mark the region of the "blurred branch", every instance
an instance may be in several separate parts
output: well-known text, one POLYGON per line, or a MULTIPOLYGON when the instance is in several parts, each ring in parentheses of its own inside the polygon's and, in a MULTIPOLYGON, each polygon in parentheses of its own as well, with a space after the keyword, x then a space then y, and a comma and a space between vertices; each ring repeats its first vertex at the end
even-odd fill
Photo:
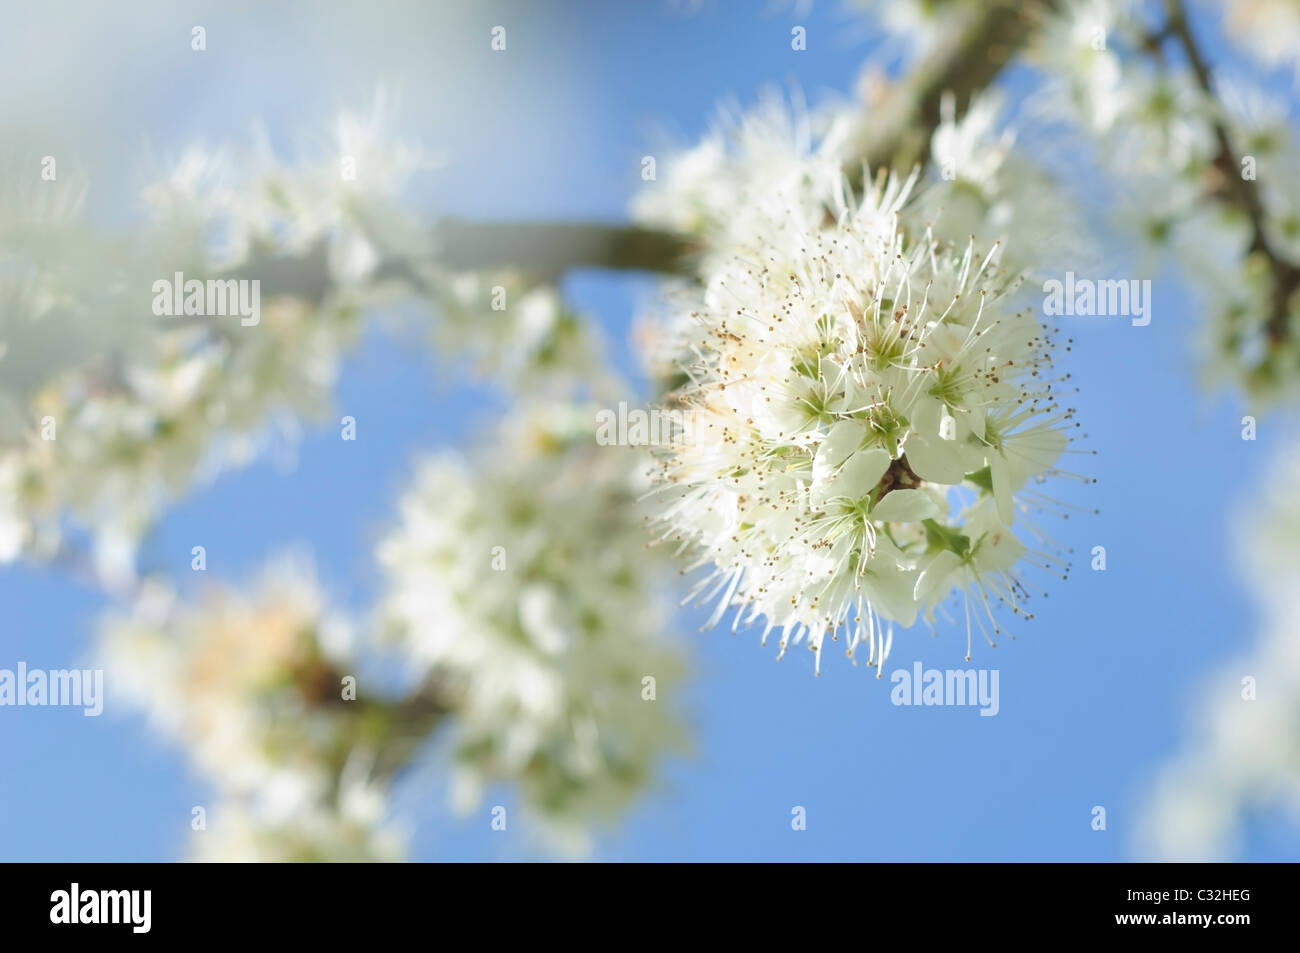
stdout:
MULTIPOLYGON (((341 773, 350 752, 358 746, 374 751, 373 775, 378 780, 389 781, 400 772, 445 719, 456 711, 456 700, 441 672, 433 671, 418 688, 401 697, 387 697, 358 691, 356 699, 343 699, 341 688, 347 673, 317 653, 291 673, 292 683, 307 708, 327 713, 346 725, 343 743, 335 753, 335 773, 341 773)), ((136 576, 117 585, 103 578, 90 552, 78 542, 65 538, 48 561, 87 588, 98 590, 118 601, 130 602, 143 597, 145 578, 136 576)))
POLYGON ((346 741, 336 753, 336 770, 341 772, 349 753, 358 746, 375 752, 375 760, 372 771, 376 779, 387 782, 407 766, 420 747, 426 743, 445 718, 455 712, 454 700, 441 675, 435 672, 414 692, 399 698, 389 698, 359 693, 354 700, 344 700, 340 689, 346 673, 318 656, 293 673, 293 682, 304 701, 310 708, 329 712, 332 716, 346 718, 349 730, 344 736, 346 741))
POLYGON ((946 91, 954 94, 958 115, 963 114, 974 97, 991 83, 1028 40, 1037 17, 1056 6, 1057 0, 989 0, 977 3, 949 3, 949 28, 937 47, 899 83, 890 89, 883 103, 861 127, 854 151, 860 158, 844 170, 857 187, 862 181, 862 162, 872 168, 887 166, 904 170, 928 160, 930 140, 941 119, 940 104, 946 91))
MULTIPOLYGON (((697 250, 694 241, 686 236, 630 225, 557 222, 497 222, 481 223, 447 220, 434 227, 438 265, 451 271, 514 270, 551 280, 572 269, 589 268, 689 274, 689 257, 697 250)), ((325 244, 321 243, 301 257, 255 255, 249 263, 236 269, 238 277, 260 280, 262 296, 287 295, 318 305, 329 292, 332 285, 325 244)), ((398 280, 424 293, 430 290, 427 279, 420 271, 418 262, 399 257, 385 257, 372 277, 373 281, 398 280)))
MULTIPOLYGON (((960 114, 980 91, 989 85, 1030 37, 1036 18, 1056 6, 1058 0, 985 0, 951 3, 951 27, 938 47, 904 79, 894 85, 866 122, 854 147, 856 157, 844 170, 855 187, 861 187, 863 165, 904 169, 927 161, 930 138, 940 122, 940 103, 945 92, 953 92, 960 114)), ((572 269, 590 268, 688 274, 697 243, 689 237, 633 225, 559 222, 504 222, 484 223, 448 220, 434 228, 440 264, 454 271, 513 269, 552 279, 572 269)), ((323 246, 302 259, 256 259, 240 276, 261 278, 263 295, 288 294, 318 302, 329 289, 330 278, 323 246)), ((423 290, 425 284, 413 262, 393 259, 383 261, 376 277, 404 280, 423 290)))
MULTIPOLYGON (((1289 325, 1289 300, 1300 288, 1300 267, 1288 260, 1272 246, 1267 234, 1266 214, 1255 180, 1243 177, 1239 158, 1234 152, 1226 124, 1221 120, 1212 123, 1219 149, 1213 164, 1222 177, 1214 197, 1241 211, 1249 221, 1252 233, 1250 252, 1264 256, 1273 282, 1269 316, 1264 321, 1268 339, 1274 347, 1287 343, 1291 332, 1289 325)), ((1166 22, 1164 35, 1174 38, 1182 48, 1201 91, 1210 101, 1217 101, 1209 68, 1189 26, 1182 0, 1165 0, 1166 22)))
POLYGON ((440 243, 440 262, 455 271, 515 267, 534 273, 553 275, 573 268, 595 268, 639 270, 670 273, 682 271, 685 257, 692 251, 692 242, 683 236, 632 226, 558 223, 475 223, 451 221, 442 224, 436 232, 440 243))

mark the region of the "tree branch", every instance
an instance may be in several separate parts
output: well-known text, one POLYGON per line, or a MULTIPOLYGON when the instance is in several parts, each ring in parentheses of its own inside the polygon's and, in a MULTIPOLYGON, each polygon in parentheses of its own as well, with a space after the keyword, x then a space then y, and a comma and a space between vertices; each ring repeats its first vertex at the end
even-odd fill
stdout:
POLYGON ((856 186, 860 184, 863 162, 873 168, 884 165, 903 171, 928 160, 930 140, 941 119, 940 104, 945 93, 950 92, 955 96, 958 114, 964 113, 973 98, 990 84, 1029 39, 1035 18, 1055 6, 1056 0, 990 0, 978 3, 950 3, 952 22, 942 41, 904 80, 890 90, 884 102, 860 128, 854 151, 861 158, 845 170, 856 186))
MULTIPOLYGON (((331 714, 343 728, 339 749, 333 752, 335 778, 346 762, 348 753, 359 744, 375 751, 374 777, 388 783, 405 768, 418 749, 425 744, 443 721, 456 712, 459 703, 442 672, 434 670, 414 691, 400 697, 388 697, 362 691, 352 701, 342 698, 342 678, 348 674, 316 653, 291 672, 291 681, 306 707, 331 714)), ((137 577, 122 586, 110 586, 101 576, 89 551, 73 540, 65 539, 49 560, 49 564, 64 571, 88 588, 104 593, 115 600, 130 602, 143 596, 145 579, 137 577)))
MULTIPOLYGON (((938 47, 890 92, 869 118, 854 145, 855 159, 844 168, 854 187, 861 187, 863 166, 908 169, 927 160, 930 138, 940 122, 940 103, 945 92, 954 93, 960 114, 980 91, 990 84, 1029 38, 1035 18, 1055 6, 1058 0, 984 0, 951 3, 952 28, 938 47)), ((517 222, 482 223, 448 220, 434 228, 440 263, 452 270, 515 269, 549 279, 574 269, 592 268, 688 275, 697 244, 689 237, 633 225, 586 223, 517 222)), ((261 278, 263 295, 288 294, 318 302, 329 290, 329 275, 323 246, 297 260, 258 258, 240 271, 241 277, 261 278)), ((423 285, 411 262, 389 259, 382 263, 377 277, 410 281, 418 287, 423 285)))
POLYGON ((342 699, 342 679, 347 673, 316 655, 292 673, 293 684, 308 707, 327 712, 343 726, 338 750, 334 752, 335 772, 341 772, 351 750, 358 746, 373 750, 376 759, 371 771, 377 780, 388 783, 406 767, 419 748, 426 743, 444 720, 456 712, 457 703, 441 672, 435 671, 413 692, 397 699, 360 692, 354 700, 342 699))
POLYGON ((449 221, 438 226, 437 236, 441 246, 440 261, 452 269, 489 269, 501 267, 516 267, 531 273, 554 275, 576 268, 599 268, 673 273, 682 271, 684 259, 695 249, 690 239, 670 233, 626 225, 605 225, 589 223, 477 223, 449 221))
MULTIPOLYGON (((1269 342, 1276 347, 1287 343, 1290 337, 1289 304, 1292 295, 1300 289, 1300 267, 1288 260, 1273 247, 1267 235, 1266 213, 1255 181, 1242 177, 1240 162, 1233 149, 1226 124, 1217 120, 1213 125, 1218 147, 1214 163, 1223 180, 1218 195, 1221 200, 1243 212, 1249 221, 1252 233, 1250 252, 1264 255, 1273 281, 1270 312, 1264 324, 1269 342)), ((1165 0, 1166 20, 1166 33, 1178 41, 1200 88, 1206 97, 1214 101, 1215 95, 1210 71, 1189 26, 1181 0, 1165 0)))

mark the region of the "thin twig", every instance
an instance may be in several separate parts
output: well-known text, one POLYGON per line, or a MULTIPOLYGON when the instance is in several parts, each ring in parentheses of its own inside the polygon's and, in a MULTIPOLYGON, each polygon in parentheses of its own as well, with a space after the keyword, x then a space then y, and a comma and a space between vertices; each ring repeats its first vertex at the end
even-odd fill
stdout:
MULTIPOLYGON (((1245 214, 1252 230, 1250 252, 1262 254, 1268 263, 1273 282, 1270 313, 1265 323, 1268 339, 1275 347, 1286 343, 1290 337, 1289 300, 1300 287, 1300 267, 1288 260, 1274 248, 1268 237, 1266 212, 1255 181, 1242 176, 1239 161, 1234 152, 1227 127, 1222 121, 1213 123, 1218 149, 1213 165, 1223 177, 1219 197, 1245 214)), ((1181 0, 1165 0, 1166 18, 1166 33, 1178 40, 1201 90, 1212 101, 1215 97, 1211 73, 1190 28, 1181 0)))

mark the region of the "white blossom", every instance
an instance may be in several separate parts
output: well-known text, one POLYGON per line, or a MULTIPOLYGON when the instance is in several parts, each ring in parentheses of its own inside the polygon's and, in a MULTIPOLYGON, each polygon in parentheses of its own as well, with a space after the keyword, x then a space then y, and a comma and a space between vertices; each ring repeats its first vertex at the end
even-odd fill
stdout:
POLYGON ((320 684, 319 674, 350 669, 354 639, 349 621, 328 606, 312 571, 301 559, 292 558, 270 565, 250 596, 223 586, 206 591, 196 605, 185 604, 171 586, 154 579, 147 580, 126 614, 110 614, 101 625, 100 655, 116 695, 144 712, 159 733, 184 745, 197 767, 227 795, 248 797, 289 781, 299 785, 320 784, 339 741, 342 724, 328 706, 312 706, 302 693, 304 685, 339 699, 339 683, 320 684))
POLYGON ((930 53, 956 27, 952 15, 961 5, 951 0, 858 0, 850 0, 850 6, 871 12, 872 25, 881 34, 876 48, 884 60, 900 60, 906 63, 912 63, 930 53))
POLYGON ((1026 483, 1052 472, 1067 443, 1064 431, 1071 418, 1050 361, 1051 339, 1029 312, 1012 309, 1014 282, 994 265, 995 253, 943 246, 930 232, 908 238, 899 221, 911 185, 891 178, 879 183, 832 225, 808 230, 804 215, 770 221, 751 244, 714 273, 690 317, 699 325, 697 357, 685 370, 690 380, 671 398, 693 414, 693 423, 662 459, 659 527, 663 537, 709 570, 695 591, 717 601, 714 622, 734 606, 736 625, 764 618, 764 635, 779 628, 781 652, 803 641, 820 657, 825 641, 845 634, 851 659, 865 646, 868 665, 882 663, 892 638, 892 623, 908 626, 920 612, 929 616, 954 587, 965 587, 968 656, 972 621, 989 640, 1002 630, 992 611, 999 602, 1022 614, 1028 590, 1012 566, 1025 551, 1031 562, 1054 564, 1052 553, 1022 549, 1011 528, 1029 507, 1026 483))
POLYGON ((1002 248, 1002 265, 1037 275, 1058 270, 1063 263, 1076 263, 1095 254, 1095 240, 1084 223, 1084 217, 1067 184, 1056 179, 1016 145, 1018 129, 1005 120, 1005 99, 997 92, 987 92, 973 99, 960 119, 956 116, 955 98, 947 94, 941 101, 940 122, 931 138, 931 180, 906 215, 914 227, 932 224, 937 232, 948 235, 977 235, 987 242, 998 241, 1002 248))
POLYGON ((1300 473, 1300 456, 1293 449, 1271 473, 1259 508, 1247 516, 1238 543, 1246 576, 1264 616, 1262 631, 1250 649, 1216 665, 1215 672, 1197 688, 1189 743, 1163 766, 1151 784, 1135 846, 1143 855, 1163 860, 1228 860, 1239 850, 1243 825, 1249 817, 1275 818, 1300 826, 1300 633, 1295 622, 1300 615, 1300 600, 1295 583, 1300 564, 1295 545, 1300 517, 1292 492, 1300 473))
POLYGON ((744 111, 734 104, 721 107, 711 132, 693 147, 662 158, 656 183, 639 193, 632 206, 633 219, 643 224, 698 236, 705 244, 703 271, 709 271, 708 260, 724 260, 737 247, 752 240, 754 228, 768 224, 773 206, 788 208, 791 216, 801 213, 810 217, 805 226, 816 227, 825 195, 841 186, 843 162, 847 161, 856 116, 848 107, 832 105, 812 112, 797 99, 788 106, 785 97, 768 90, 753 109, 744 111))
POLYGON ((413 172, 423 165, 417 149, 389 139, 392 111, 382 94, 369 115, 343 115, 333 142, 311 158, 284 166, 264 146, 249 157, 226 150, 189 149, 161 180, 144 190, 151 221, 130 255, 110 254, 85 238, 84 222, 69 231, 74 209, 20 203, 31 219, 58 236, 58 247, 42 258, 43 243, 24 245, 26 312, 1 318, 0 364, 47 368, 0 399, 16 405, 18 425, 0 437, 0 560, 55 555, 70 525, 91 530, 101 580, 113 588, 126 587, 134 573, 134 548, 165 504, 226 467, 242 465, 269 447, 292 447, 304 421, 323 420, 343 354, 356 339, 366 310, 393 298, 394 285, 373 269, 382 254, 416 255, 426 248, 392 205, 413 172), (332 291, 277 294, 269 286, 255 327, 229 316, 157 317, 150 307, 153 281, 183 275, 239 277, 258 259, 257 275, 291 267, 309 252, 322 255, 332 277, 332 291), (66 340, 98 342, 87 355, 43 365, 14 329, 36 328, 41 340, 59 340, 60 319, 84 314, 111 330, 109 346, 93 335, 63 334, 66 340), (345 176, 341 161, 355 162, 356 178, 345 176), (58 436, 45 435, 43 421, 52 421, 58 436), (68 287, 68 274, 85 278, 68 287))
POLYGON ((349 763, 334 792, 323 777, 289 776, 274 779, 253 796, 221 800, 206 814, 204 826, 190 835, 190 859, 200 862, 269 863, 329 862, 335 863, 395 862, 404 859, 407 831, 387 818, 387 793, 354 769, 360 760, 349 763))
POLYGON ((584 383, 597 383, 607 376, 603 344, 593 323, 567 307, 554 286, 532 282, 524 274, 505 272, 430 273, 438 313, 431 323, 431 336, 444 366, 454 371, 469 363, 475 375, 492 379, 517 392, 562 389, 584 383))
POLYGON ((220 270, 238 269, 259 253, 303 256, 325 242, 332 277, 339 283, 350 286, 368 279, 395 236, 401 236, 400 247, 414 238, 415 230, 404 224, 395 206, 414 175, 431 164, 418 145, 398 138, 394 126, 399 109, 392 95, 381 88, 367 111, 341 110, 330 135, 308 137, 298 160, 288 165, 277 157, 263 134, 250 150, 189 146, 161 179, 145 188, 144 196, 154 227, 197 246, 208 266, 220 270))
POLYGON ((1300 82, 1300 9, 1290 0, 1219 0, 1225 12, 1225 24, 1229 34, 1268 68, 1290 67, 1300 82))
POLYGON ((456 799, 462 809, 478 802, 486 785, 503 779, 517 783, 528 806, 569 843, 584 828, 623 807, 648 785, 656 762, 680 743, 671 694, 681 669, 677 649, 661 640, 662 619, 654 607, 660 564, 647 549, 637 509, 639 455, 625 447, 597 447, 594 438, 595 409, 541 401, 513 413, 499 438, 471 461, 449 452, 425 460, 399 506, 400 523, 379 545, 378 556, 387 573, 387 591, 377 611, 386 642, 399 647, 421 678, 435 672, 455 698, 456 799), (648 684, 661 696, 658 701, 645 698, 648 684))
POLYGON ((1041 29, 1036 33, 1031 53, 1035 61, 1056 78, 1047 84, 1043 96, 1046 101, 1044 115, 1072 115, 1086 130, 1099 135, 1113 131, 1131 101, 1125 82, 1123 61, 1120 56, 1121 41, 1131 30, 1127 15, 1132 4, 1121 0, 1067 0, 1047 11, 1041 29))

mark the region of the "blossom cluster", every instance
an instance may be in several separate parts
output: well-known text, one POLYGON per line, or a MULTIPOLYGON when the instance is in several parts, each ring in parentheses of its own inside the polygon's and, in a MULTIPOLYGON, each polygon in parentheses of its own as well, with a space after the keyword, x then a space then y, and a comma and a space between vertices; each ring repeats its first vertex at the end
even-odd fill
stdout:
POLYGON ((471 365, 476 376, 499 382, 516 394, 537 391, 560 392, 600 381, 607 373, 602 343, 592 323, 568 307, 555 287, 532 280, 524 272, 444 272, 434 264, 427 270, 435 296, 436 318, 430 324, 432 341, 444 365, 452 369, 471 365))
POLYGON ((455 799, 463 809, 477 804, 488 784, 507 780, 517 785, 526 804, 562 844, 578 847, 590 822, 613 815, 650 784, 656 763, 681 744, 673 697, 682 669, 679 651, 663 638, 657 601, 663 566, 647 547, 635 500, 644 487, 635 454, 600 449, 594 439, 595 408, 541 400, 509 414, 496 438, 469 458, 449 452, 426 458, 399 504, 399 522, 376 551, 387 578, 375 625, 382 643, 396 648, 420 678, 436 673, 454 705, 455 799))
POLYGON ((933 613, 955 589, 962 593, 969 656, 972 625, 991 642, 1003 630, 996 607, 1027 616, 1028 585, 1018 567, 1023 561, 1053 567, 1060 561, 1032 515, 1047 501, 1028 485, 1055 472, 1074 416, 1052 362, 1053 338, 1027 309, 1015 307, 1016 281, 996 265, 997 249, 945 243, 930 230, 908 229, 904 213, 914 181, 881 175, 856 202, 843 183, 811 200, 804 188, 773 192, 747 213, 749 238, 706 275, 706 286, 687 312, 694 331, 685 383, 669 399, 690 411, 691 426, 663 455, 658 468, 659 533, 708 571, 695 591, 717 599, 714 621, 734 607, 736 625, 764 619, 764 635, 778 629, 781 650, 803 642, 819 657, 826 641, 845 637, 847 655, 879 666, 889 651, 894 623, 904 626, 933 613), (1015 534, 1019 525, 1044 548, 1033 549, 1015 534))
POLYGON ((117 698, 142 710, 158 732, 184 745, 195 766, 214 787, 219 801, 195 829, 192 847, 199 859, 390 859, 400 854, 400 835, 384 820, 387 803, 381 780, 370 776, 375 752, 366 748, 355 701, 346 701, 344 673, 354 673, 359 640, 352 622, 328 604, 313 571, 300 559, 289 558, 269 566, 249 596, 228 587, 213 587, 190 605, 167 583, 150 577, 127 612, 108 614, 102 625, 99 653, 117 698))
MULTIPOLYGON (((1127 0, 1073 0, 1048 17, 1030 53, 1051 78, 1040 98, 1043 116, 1067 117, 1094 142, 1096 158, 1116 184, 1116 226, 1137 237, 1146 254, 1145 271, 1154 272, 1171 256, 1197 290, 1209 317, 1204 335, 1208 378, 1242 385, 1254 399, 1272 403, 1290 391, 1300 374, 1300 348, 1295 331, 1300 311, 1300 191, 1296 187, 1300 156, 1291 127, 1289 102, 1257 77, 1227 68, 1202 77, 1181 59, 1150 55, 1172 41, 1168 21, 1158 25, 1141 4, 1127 0)), ((1300 27, 1300 19, 1291 3, 1233 3, 1228 19, 1238 38, 1267 63, 1265 35, 1284 46, 1300 27)))
MULTIPOLYGON (((389 110, 382 97, 370 116, 343 114, 331 145, 295 166, 281 165, 265 147, 237 158, 222 150, 189 149, 163 178, 143 191, 150 218, 141 238, 126 252, 91 241, 75 207, 80 191, 60 204, 24 200, 26 230, 21 246, 0 248, 23 293, 7 316, 0 347, 5 365, 37 366, 37 343, 57 338, 67 321, 96 326, 91 355, 50 365, 7 401, 17 425, 0 434, 0 563, 21 557, 55 558, 70 530, 86 529, 94 536, 95 572, 113 589, 127 585, 135 572, 135 548, 166 502, 225 467, 242 465, 269 447, 292 448, 303 420, 320 419, 327 408, 342 354, 356 339, 365 310, 389 298, 393 285, 378 269, 382 249, 416 247, 392 201, 420 163, 416 150, 389 141, 389 110), (264 277, 270 298, 256 327, 210 318, 156 318, 148 305, 154 279, 174 274, 264 277), (276 279, 309 268, 317 260, 326 271, 314 288, 276 279), (42 257, 45 244, 58 244, 58 255, 42 257)), ((87 336, 67 333, 73 355, 87 336)))

